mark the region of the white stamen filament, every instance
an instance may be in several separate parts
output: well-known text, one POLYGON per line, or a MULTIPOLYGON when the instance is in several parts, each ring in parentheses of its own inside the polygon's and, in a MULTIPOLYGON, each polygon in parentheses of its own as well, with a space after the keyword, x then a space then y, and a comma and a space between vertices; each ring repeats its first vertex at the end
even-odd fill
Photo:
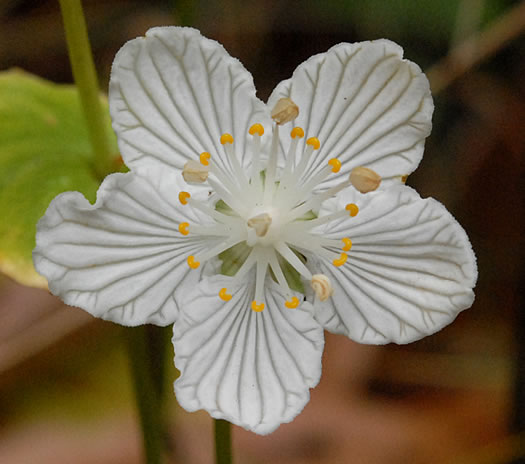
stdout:
POLYGON ((352 244, 348 237, 343 240, 328 238, 310 231, 316 227, 357 213, 358 208, 354 205, 347 209, 313 219, 302 217, 318 207, 324 201, 350 185, 350 181, 346 180, 322 193, 312 194, 313 190, 329 176, 340 168, 341 163, 332 161, 313 175, 305 176, 306 169, 315 150, 319 148, 319 141, 315 138, 308 139, 302 153, 298 152, 299 141, 305 134, 301 128, 295 127, 291 133, 292 138, 281 175, 278 177, 278 157, 280 145, 278 124, 274 126, 272 135, 268 160, 265 166, 261 166, 261 135, 265 132, 261 124, 254 124, 250 129, 252 140, 247 145, 251 153, 243 154, 251 159, 251 168, 246 173, 235 151, 232 136, 226 133, 220 138, 232 170, 209 161, 210 175, 206 181, 219 198, 231 208, 225 213, 191 197, 188 192, 181 192, 180 201, 212 218, 216 225, 204 225, 181 223, 179 230, 182 235, 198 236, 200 240, 213 237, 214 245, 188 258, 188 264, 193 268, 242 242, 241 248, 233 249, 228 269, 238 268, 227 287, 233 287, 239 284, 251 270, 255 271, 255 286, 251 308, 257 312, 264 310, 264 286, 267 273, 271 272, 287 299, 285 307, 295 309, 301 300, 293 296, 282 264, 283 260, 305 280, 312 282, 312 274, 303 261, 302 252, 306 257, 310 253, 331 261, 337 266, 344 265, 348 256, 342 251, 350 251, 352 244), (261 171, 266 176, 263 184, 261 177, 261 171))

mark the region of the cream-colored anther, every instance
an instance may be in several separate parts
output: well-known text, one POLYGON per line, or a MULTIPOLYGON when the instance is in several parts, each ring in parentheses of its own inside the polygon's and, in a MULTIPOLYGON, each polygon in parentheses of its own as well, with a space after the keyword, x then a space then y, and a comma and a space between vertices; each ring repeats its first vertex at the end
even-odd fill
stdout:
POLYGON ((268 231, 270 226, 272 222, 272 219, 270 215, 266 213, 262 213, 247 220, 247 225, 255 230, 257 237, 264 237, 268 231))
POLYGON ((376 190, 379 186, 381 182, 381 177, 374 171, 368 168, 360 166, 353 169, 350 174, 350 182, 359 192, 363 193, 367 193, 376 190))
POLYGON ((271 113, 271 117, 277 124, 281 125, 296 119, 299 113, 299 109, 297 105, 289 98, 282 98, 278 100, 271 113))
POLYGON ((189 183, 202 183, 206 181, 208 177, 209 171, 209 167, 203 165, 199 162, 194 160, 189 160, 184 166, 182 174, 185 181, 189 183))
POLYGON ((311 285, 312 288, 316 294, 317 298, 321 301, 327 300, 332 295, 334 291, 330 281, 326 275, 322 274, 316 274, 312 276, 311 285))

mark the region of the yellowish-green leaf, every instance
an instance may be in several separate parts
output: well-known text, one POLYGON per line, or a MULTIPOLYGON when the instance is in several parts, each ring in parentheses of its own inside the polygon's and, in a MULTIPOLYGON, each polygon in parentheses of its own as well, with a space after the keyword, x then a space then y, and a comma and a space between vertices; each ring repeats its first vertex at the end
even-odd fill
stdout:
MULTIPOLYGON (((72 190, 82 192, 92 202, 100 182, 95 173, 93 155, 77 92, 74 86, 55 84, 19 70, 12 70, 0 73, 0 270, 21 283, 33 286, 46 287, 47 281, 37 274, 33 267, 31 253, 35 245, 35 226, 52 199, 61 192, 72 190)), ((118 156, 116 139, 110 127, 110 119, 106 99, 101 96, 107 115, 105 119, 116 160, 118 156)))

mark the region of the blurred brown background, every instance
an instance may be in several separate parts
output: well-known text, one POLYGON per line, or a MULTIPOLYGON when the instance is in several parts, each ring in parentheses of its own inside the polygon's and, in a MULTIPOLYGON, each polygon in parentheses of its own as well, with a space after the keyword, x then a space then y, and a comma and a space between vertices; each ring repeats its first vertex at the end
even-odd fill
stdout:
MULTIPOLYGON (((477 255, 480 273, 474 306, 439 334, 407 346, 365 347, 338 336, 327 336, 323 376, 301 416, 264 438, 234 427, 234 450, 237 463, 311 464, 316 463, 391 464, 404 463, 511 463, 525 455, 525 394, 525 358, 524 249, 525 43, 522 35, 525 13, 523 2, 500 0, 335 0, 288 1, 266 0, 178 1, 84 0, 85 12, 102 89, 106 88, 112 59, 121 45, 155 25, 191 25, 220 42, 253 73, 260 98, 267 99, 273 87, 305 59, 338 43, 387 37, 405 47, 405 56, 429 72, 436 105, 433 134, 427 140, 425 158, 407 182, 425 197, 432 196, 444 203, 468 232, 477 255), (469 36, 479 37, 460 46, 469 36), (482 63, 471 66, 479 55, 482 63)), ((92 318, 83 311, 65 306, 45 291, 26 288, 0 275, 0 464, 95 464, 140 463, 141 445, 121 327, 92 318)), ((0 70, 16 66, 56 82, 72 82, 57 0, 0 0, 0 70)), ((187 414, 169 394, 169 437, 172 463, 199 464, 212 462, 211 418, 205 413, 187 414)), ((169 366, 168 381, 176 375, 169 366)))

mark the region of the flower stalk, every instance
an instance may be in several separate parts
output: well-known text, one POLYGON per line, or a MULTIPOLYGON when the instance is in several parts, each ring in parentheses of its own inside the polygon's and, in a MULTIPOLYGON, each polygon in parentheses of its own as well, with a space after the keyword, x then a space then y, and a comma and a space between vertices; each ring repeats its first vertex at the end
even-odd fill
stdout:
POLYGON ((216 464, 232 464, 231 433, 231 423, 225 420, 218 419, 214 419, 214 430, 215 446, 216 464))
POLYGON ((81 0, 59 0, 61 9, 69 55, 74 79, 77 86, 93 152, 94 168, 98 177, 103 178, 112 171, 111 167, 113 154, 111 152, 108 135, 104 125, 104 115, 101 104, 97 77, 82 7, 81 0))
POLYGON ((161 397, 159 389, 159 384, 152 374, 150 353, 152 345, 148 335, 149 326, 141 326, 126 329, 126 339, 131 372, 133 380, 143 437, 145 460, 148 464, 160 464, 162 460, 162 438, 163 422, 161 410, 161 397))

